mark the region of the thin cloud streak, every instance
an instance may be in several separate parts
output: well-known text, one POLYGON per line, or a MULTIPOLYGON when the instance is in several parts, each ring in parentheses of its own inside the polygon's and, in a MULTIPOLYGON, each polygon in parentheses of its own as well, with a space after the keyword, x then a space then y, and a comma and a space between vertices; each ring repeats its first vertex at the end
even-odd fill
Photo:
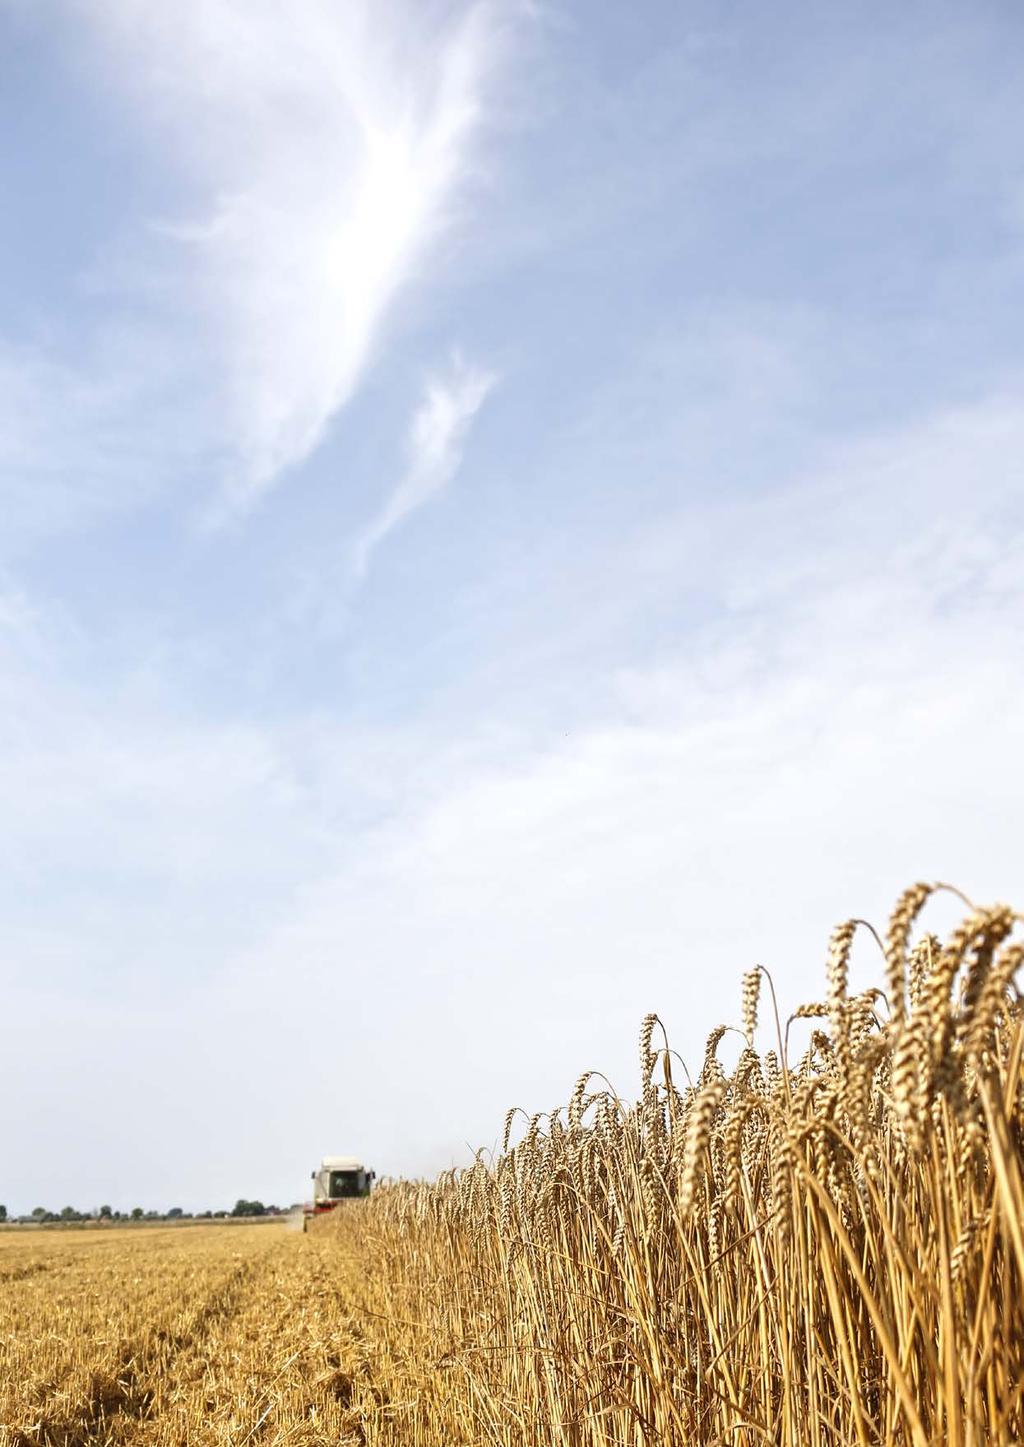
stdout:
POLYGON ((389 306, 423 261, 425 248, 452 222, 457 193, 474 168, 474 144, 484 118, 484 91, 506 36, 505 12, 488 3, 473 3, 448 25, 431 28, 416 6, 303 0, 289 7, 236 0, 186 0, 173 7, 138 6, 131 0, 81 0, 77 6, 113 53, 115 82, 129 87, 195 188, 193 214, 159 223, 159 244, 175 253, 175 286, 186 309, 199 306, 205 336, 213 335, 231 464, 214 520, 245 509, 318 446, 333 415, 351 398, 372 359, 389 306))
POLYGON ((367 575, 373 552, 388 535, 404 523, 410 514, 424 505, 450 485, 461 464, 468 433, 473 421, 498 379, 493 373, 466 364, 456 356, 447 372, 429 378, 412 422, 408 444, 408 466, 403 478, 378 515, 359 538, 354 549, 354 575, 359 582, 367 575))

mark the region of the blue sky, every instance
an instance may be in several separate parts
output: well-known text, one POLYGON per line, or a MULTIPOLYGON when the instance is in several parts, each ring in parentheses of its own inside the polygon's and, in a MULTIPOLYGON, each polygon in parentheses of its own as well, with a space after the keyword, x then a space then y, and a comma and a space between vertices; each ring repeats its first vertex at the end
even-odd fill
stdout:
POLYGON ((912 878, 947 876, 978 897, 1020 899, 1024 461, 1024 179, 1021 17, 1013 5, 431 4, 248 0, 0 0, 0 491, 0 951, 6 993, 1 1194, 10 1207, 218 1205, 243 1194, 295 1200, 320 1153, 361 1151, 381 1173, 431 1172, 494 1140, 506 1105, 550 1108, 590 1066, 632 1089, 635 1028, 655 1008, 685 1057, 737 1010, 740 972, 764 962, 789 1003, 817 995, 828 930, 851 913, 879 919, 912 878))

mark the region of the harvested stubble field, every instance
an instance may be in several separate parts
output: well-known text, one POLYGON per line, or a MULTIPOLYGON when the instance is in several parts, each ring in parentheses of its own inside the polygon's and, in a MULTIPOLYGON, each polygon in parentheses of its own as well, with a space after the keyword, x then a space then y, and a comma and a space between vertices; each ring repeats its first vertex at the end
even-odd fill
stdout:
POLYGON ((47 1231, 4 1234, 0 1239, 0 1441, 3 1447, 113 1443, 168 1447, 172 1444, 306 1444, 362 1442, 357 1423, 368 1415, 353 1398, 353 1377, 361 1378, 359 1344, 330 1242, 270 1225, 129 1229, 66 1233, 47 1231))
POLYGON ((430 1184, 393 1184, 324 1218, 307 1237, 254 1228, 118 1234, 1 1243, 4 1443, 363 1443, 389 1447, 629 1447, 781 1444, 785 1447, 1014 1443, 1024 1441, 1024 1011, 1015 978, 1024 958, 1019 916, 1005 906, 974 909, 944 943, 917 924, 937 886, 915 885, 900 898, 879 948, 882 987, 849 992, 850 950, 862 922, 843 923, 830 941, 824 997, 779 1020, 770 980, 755 970, 743 979, 740 1029, 715 1028, 692 1082, 653 1015, 640 1031, 641 1095, 624 1105, 598 1075, 582 1076, 566 1108, 526 1118, 510 1112, 500 1152, 430 1184), (788 1060, 791 1021, 811 1036, 800 1059, 788 1060), (734 1041, 732 1070, 718 1061, 726 1039, 734 1041))

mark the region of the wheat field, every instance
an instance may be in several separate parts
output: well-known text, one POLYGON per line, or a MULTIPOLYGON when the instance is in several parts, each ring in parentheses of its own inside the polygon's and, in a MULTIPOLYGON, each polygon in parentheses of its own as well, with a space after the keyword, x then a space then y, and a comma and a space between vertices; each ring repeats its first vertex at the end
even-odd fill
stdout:
POLYGON ((938 886, 914 885, 899 900, 878 949, 879 986, 850 993, 850 952, 865 923, 847 920, 830 939, 822 999, 785 1012, 763 971, 743 978, 738 1027, 717 1026, 691 1079, 653 1014, 640 1029, 640 1089, 633 1103, 619 1098, 602 1076, 583 1074, 564 1108, 538 1116, 509 1112, 500 1151, 431 1183, 393 1183, 321 1220, 306 1236, 268 1227, 0 1236, 0 1447, 96 1443, 379 1444, 383 1447, 651 1447, 655 1444, 783 1444, 804 1447, 1012 1443, 1024 1440, 1024 1015, 1015 977, 1024 957, 1020 916, 1006 906, 974 908, 944 941, 919 923, 938 886))
POLYGON ((352 1371, 358 1372, 359 1346, 344 1295, 337 1288, 334 1254, 326 1240, 306 1238, 279 1225, 15 1232, 0 1234, 0 1444, 4 1447, 79 1447, 92 1443, 173 1444, 360 1443, 360 1408, 353 1409, 352 1371))

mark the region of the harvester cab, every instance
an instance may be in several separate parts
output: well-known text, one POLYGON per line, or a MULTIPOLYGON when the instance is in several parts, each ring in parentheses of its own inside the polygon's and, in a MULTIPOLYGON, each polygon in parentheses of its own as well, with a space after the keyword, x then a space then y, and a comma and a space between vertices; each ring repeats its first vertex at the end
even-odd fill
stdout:
POLYGON ((360 1161, 352 1157, 328 1156, 322 1159, 319 1167, 311 1173, 313 1184, 313 1199, 304 1209, 304 1228, 310 1218, 331 1211, 343 1200, 369 1196, 375 1172, 366 1169, 360 1161))

